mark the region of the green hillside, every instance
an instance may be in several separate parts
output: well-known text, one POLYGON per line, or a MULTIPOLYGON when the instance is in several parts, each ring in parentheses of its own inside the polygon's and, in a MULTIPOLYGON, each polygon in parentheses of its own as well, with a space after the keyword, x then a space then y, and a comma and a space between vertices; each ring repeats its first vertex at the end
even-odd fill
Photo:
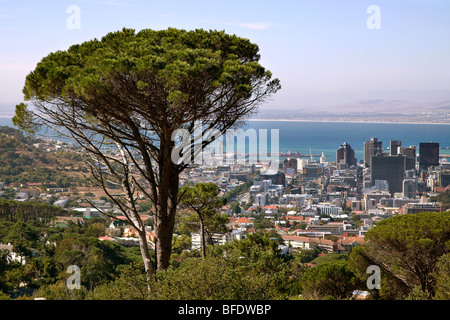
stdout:
POLYGON ((81 164, 79 155, 75 152, 67 149, 61 148, 57 151, 47 151, 53 142, 49 143, 39 138, 24 135, 21 131, 8 127, 4 126, 0 128, 0 181, 7 185, 13 184, 17 185, 29 183, 41 183, 45 185, 56 187, 66 187, 80 185, 83 180, 80 170, 81 164))

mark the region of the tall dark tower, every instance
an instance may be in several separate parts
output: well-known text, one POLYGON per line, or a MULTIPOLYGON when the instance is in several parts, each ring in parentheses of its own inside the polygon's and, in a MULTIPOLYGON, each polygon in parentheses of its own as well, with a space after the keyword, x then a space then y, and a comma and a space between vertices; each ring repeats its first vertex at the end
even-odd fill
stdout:
POLYGON ((400 140, 391 140, 390 143, 390 155, 397 155, 398 153, 398 146, 399 148, 402 144, 400 140))
POLYGON ((390 156, 386 156, 379 153, 376 155, 371 157, 371 182, 372 186, 375 185, 375 180, 387 180, 389 184, 389 190, 392 195, 397 192, 403 192, 403 185, 402 185, 405 174, 406 162, 406 157, 402 155, 390 156))
POLYGON ((353 165, 356 166, 356 162, 355 153, 351 146, 346 142, 342 143, 336 152, 336 163, 339 164, 339 163, 343 164, 343 163, 348 165, 349 167, 353 165))
POLYGON ((419 146, 419 169, 422 170, 426 170, 431 166, 438 166, 439 164, 439 143, 435 143, 431 142, 432 143, 420 143, 419 146))
POLYGON ((376 138, 372 138, 368 141, 364 142, 364 161, 365 167, 371 167, 371 156, 374 156, 378 154, 378 153, 382 153, 382 141, 378 141, 378 139, 376 138))
POLYGON ((406 170, 411 170, 415 169, 416 161, 416 148, 415 146, 412 146, 408 147, 401 147, 399 148, 400 150, 399 154, 401 154, 405 156, 406 158, 406 170))

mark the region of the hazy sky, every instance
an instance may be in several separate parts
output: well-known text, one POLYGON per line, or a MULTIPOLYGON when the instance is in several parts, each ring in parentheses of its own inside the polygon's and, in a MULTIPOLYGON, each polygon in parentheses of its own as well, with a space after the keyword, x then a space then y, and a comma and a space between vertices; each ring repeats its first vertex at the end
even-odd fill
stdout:
POLYGON ((293 1, 238 0, 217 1, 211 0, 148 1, 140 0, 72 0, 68 1, 0 0, 0 112, 12 111, 15 104, 23 100, 22 89, 25 77, 45 55, 53 51, 67 49, 70 45, 101 37, 109 32, 119 30, 125 27, 139 30, 147 28, 160 29, 171 27, 190 29, 200 28, 221 30, 247 38, 259 45, 263 65, 281 80, 282 88, 263 108, 312 109, 323 107, 377 105, 376 101, 399 103, 436 103, 450 100, 450 0, 326 0, 293 1), (68 11, 71 5, 79 9, 79 26, 74 18, 75 11, 68 11), (370 10, 374 4, 379 11, 370 10), (75 29, 67 27, 72 25, 80 27, 75 29))

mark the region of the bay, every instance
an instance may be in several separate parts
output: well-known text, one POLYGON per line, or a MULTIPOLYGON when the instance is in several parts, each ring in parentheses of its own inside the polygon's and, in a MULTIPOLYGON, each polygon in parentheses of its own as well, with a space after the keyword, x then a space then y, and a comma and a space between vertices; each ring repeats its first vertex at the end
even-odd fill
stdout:
MULTIPOLYGON (((292 152, 290 153, 298 152, 307 155, 311 154, 316 155, 325 154, 327 161, 336 161, 336 151, 342 143, 347 142, 355 151, 355 155, 358 161, 363 160, 363 143, 373 137, 375 137, 383 143, 383 149, 387 150, 389 146, 390 140, 401 140, 403 146, 408 147, 412 145, 417 147, 417 152, 419 152, 419 142, 438 142, 441 148, 440 154, 450 154, 450 125, 440 124, 417 124, 395 123, 373 123, 327 122, 316 122, 269 120, 265 121, 257 120, 248 120, 242 128, 245 131, 249 129, 253 129, 258 133, 262 129, 266 129, 269 137, 268 150, 270 150, 270 133, 273 129, 278 130, 279 136, 279 151, 282 153, 292 152)), ((0 126, 8 126, 13 127, 11 118, 4 117, 0 119, 0 126)))
POLYGON ((419 142, 438 142, 441 148, 440 154, 450 154, 450 150, 444 148, 450 148, 450 125, 438 124, 417 124, 395 123, 361 123, 339 122, 315 122, 293 121, 265 121, 256 120, 247 122, 243 129, 246 130, 251 128, 257 131, 261 129, 267 129, 268 133, 272 129, 279 129, 279 148, 281 153, 293 152, 297 152, 308 155, 310 154, 319 155, 323 152, 325 154, 327 161, 336 161, 336 151, 342 143, 347 142, 355 151, 355 156, 358 162, 363 159, 363 150, 364 142, 369 140, 374 137, 383 142, 383 149, 387 150, 390 144, 390 140, 401 140, 403 146, 408 147, 412 145, 417 147, 417 152, 419 152, 419 142))

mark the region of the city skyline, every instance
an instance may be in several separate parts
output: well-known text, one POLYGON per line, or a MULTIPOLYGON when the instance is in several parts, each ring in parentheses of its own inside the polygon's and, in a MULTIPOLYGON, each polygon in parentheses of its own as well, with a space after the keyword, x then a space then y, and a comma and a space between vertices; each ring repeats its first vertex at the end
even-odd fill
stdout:
POLYGON ((190 30, 198 28, 222 30, 249 39, 260 47, 261 63, 281 80, 282 89, 260 109, 313 110, 402 111, 416 109, 448 110, 450 102, 450 45, 445 40, 450 30, 450 3, 446 1, 349 1, 343 3, 327 0, 311 2, 303 1, 283 1, 274 3, 267 1, 226 2, 196 1, 188 3, 180 1, 151 2, 139 1, 79 1, 0 2, 0 84, 0 112, 14 112, 14 106, 23 100, 22 90, 25 77, 43 57, 56 50, 65 50, 69 47, 126 27, 137 31, 148 28, 157 30, 171 27, 190 30))

